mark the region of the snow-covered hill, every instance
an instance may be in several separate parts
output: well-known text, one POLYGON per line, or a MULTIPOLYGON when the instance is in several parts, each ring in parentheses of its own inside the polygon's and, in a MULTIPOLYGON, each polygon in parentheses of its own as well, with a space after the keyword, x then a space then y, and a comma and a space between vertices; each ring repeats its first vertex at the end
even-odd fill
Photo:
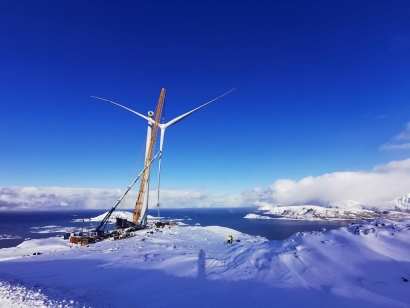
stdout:
MULTIPOLYGON (((410 194, 392 201, 392 206, 388 208, 368 207, 364 208, 359 202, 349 200, 345 202, 327 207, 312 205, 283 206, 265 203, 259 203, 258 211, 262 211, 266 214, 278 216, 284 219, 307 220, 355 220, 381 218, 392 219, 410 218, 410 194)), ((269 218, 269 216, 253 214, 248 214, 243 218, 254 219, 264 219, 269 218)))
POLYGON ((408 194, 404 196, 403 197, 394 199, 394 203, 396 208, 407 211, 410 211, 410 194, 408 194))
POLYGON ((251 236, 224 227, 184 227, 176 226, 159 230, 150 235, 149 230, 143 230, 135 237, 118 241, 105 241, 85 247, 75 246, 60 238, 25 241, 20 247, 0 249, 0 259, 19 258, 0 262, 0 307, 135 307, 137 301, 141 307, 233 307, 240 308, 276 306, 281 307, 410 307, 410 220, 402 222, 379 220, 363 224, 356 224, 336 230, 298 233, 284 241, 268 241, 264 238, 251 236), (226 245, 226 238, 230 233, 234 238, 233 245, 226 245))
MULTIPOLYGON (((264 205, 257 210, 265 211, 265 214, 277 215, 287 219, 310 220, 345 220, 366 219, 370 219, 381 216, 378 214, 373 211, 361 209, 346 209, 328 208, 317 206, 309 205, 289 206, 264 205)), ((257 218, 255 217, 245 217, 248 218, 257 218)))

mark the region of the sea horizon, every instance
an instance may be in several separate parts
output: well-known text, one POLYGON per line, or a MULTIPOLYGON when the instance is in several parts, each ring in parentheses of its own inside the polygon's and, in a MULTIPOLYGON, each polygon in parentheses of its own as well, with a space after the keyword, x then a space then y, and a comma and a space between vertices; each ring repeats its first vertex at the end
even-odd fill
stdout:
MULTIPOLYGON (((317 231, 323 228, 329 229, 333 229, 349 225, 354 220, 326 221, 293 220, 283 219, 245 219, 244 216, 249 213, 257 212, 257 207, 240 207, 236 208, 164 208, 160 210, 162 220, 172 220, 188 226, 210 226, 215 225, 230 228, 251 235, 264 237, 270 240, 283 240, 298 232, 317 231)), ((95 209, 85 209, 81 210, 35 211, 4 211, 0 212, 0 235, 5 235, 11 238, 0 240, 0 248, 15 247, 27 239, 45 238, 49 237, 62 236, 64 232, 75 230, 89 230, 95 228, 99 223, 86 220, 107 212, 107 210, 95 209), (84 219, 84 222, 74 222, 73 219, 84 219)), ((158 217, 158 212, 156 208, 148 210, 148 214, 154 217, 158 217)), ((107 225, 107 229, 112 229, 115 225, 111 223, 107 225)), ((133 211, 125 208, 120 211, 132 212, 133 211)))

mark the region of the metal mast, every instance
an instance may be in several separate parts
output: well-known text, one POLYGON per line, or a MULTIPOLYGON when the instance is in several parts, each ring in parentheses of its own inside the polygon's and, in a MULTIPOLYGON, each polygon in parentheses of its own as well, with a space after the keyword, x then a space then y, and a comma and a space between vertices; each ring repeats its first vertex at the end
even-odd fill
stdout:
MULTIPOLYGON (((162 88, 158 102, 155 114, 155 120, 152 125, 152 120, 148 122, 147 142, 145 162, 144 166, 145 170, 142 177, 133 216, 133 221, 136 225, 140 219, 140 226, 146 225, 149 191, 150 167, 150 163, 153 157, 158 129, 162 113, 164 103, 165 99, 166 89, 162 88)), ((152 112, 148 114, 152 117, 153 116, 152 112)))

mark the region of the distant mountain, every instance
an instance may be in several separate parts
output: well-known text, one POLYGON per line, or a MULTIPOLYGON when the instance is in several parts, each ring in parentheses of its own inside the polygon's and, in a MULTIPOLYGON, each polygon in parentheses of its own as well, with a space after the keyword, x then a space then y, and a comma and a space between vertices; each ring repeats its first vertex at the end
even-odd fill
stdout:
POLYGON ((404 196, 403 197, 394 199, 393 202, 396 208, 402 210, 406 211, 410 211, 410 194, 408 194, 404 196))
MULTIPOLYGON (((264 215, 274 215, 284 219, 303 220, 351 220, 372 219, 377 218, 398 219, 408 217, 410 217, 410 213, 397 210, 379 211, 354 207, 340 208, 330 208, 312 205, 285 206, 271 205, 266 204, 258 208, 259 211, 264 211, 264 215)), ((265 219, 269 216, 253 215, 248 214, 245 218, 252 219, 265 219)))
POLYGON ((369 219, 380 216, 374 212, 369 210, 357 209, 351 209, 329 208, 311 205, 287 206, 265 205, 259 208, 258 210, 267 211, 263 214, 268 214, 273 215, 280 216, 287 219, 308 220, 346 220, 369 219))

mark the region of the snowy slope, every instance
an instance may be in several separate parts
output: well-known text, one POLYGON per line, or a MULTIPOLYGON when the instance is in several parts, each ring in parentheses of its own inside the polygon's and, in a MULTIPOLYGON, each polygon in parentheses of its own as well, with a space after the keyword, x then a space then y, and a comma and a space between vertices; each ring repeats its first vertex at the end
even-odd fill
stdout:
MULTIPOLYGON (((410 220, 402 222, 381 220, 360 225, 356 224, 337 230, 299 233, 284 241, 268 241, 263 238, 246 235, 231 229, 220 227, 180 227, 165 228, 151 234, 144 230, 135 237, 119 241, 103 242, 85 247, 73 246, 59 239, 32 241, 14 251, 19 256, 35 250, 44 254, 0 262, 0 307, 119 307, 247 307, 294 307, 298 306, 329 307, 410 307, 410 220), (231 233, 235 240, 233 246, 225 245, 226 238, 231 233)), ((0 258, 5 257, 1 248, 0 258)))

